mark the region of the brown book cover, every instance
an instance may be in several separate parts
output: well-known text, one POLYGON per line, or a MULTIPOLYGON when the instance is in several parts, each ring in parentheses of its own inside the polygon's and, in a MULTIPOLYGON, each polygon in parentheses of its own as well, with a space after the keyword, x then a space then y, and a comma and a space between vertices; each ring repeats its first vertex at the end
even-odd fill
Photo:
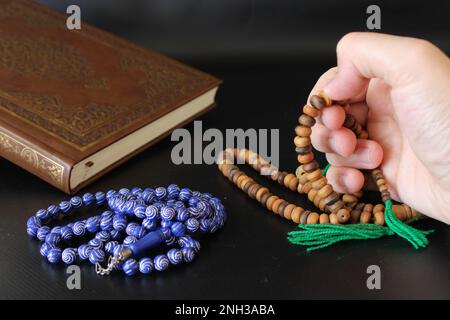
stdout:
POLYGON ((220 83, 218 79, 159 54, 131 43, 82 22, 82 30, 68 30, 66 26, 66 16, 40 4, 24 0, 0 0, 0 156, 22 167, 67 193, 73 193, 168 134, 175 128, 190 121, 213 105, 215 93, 220 83))

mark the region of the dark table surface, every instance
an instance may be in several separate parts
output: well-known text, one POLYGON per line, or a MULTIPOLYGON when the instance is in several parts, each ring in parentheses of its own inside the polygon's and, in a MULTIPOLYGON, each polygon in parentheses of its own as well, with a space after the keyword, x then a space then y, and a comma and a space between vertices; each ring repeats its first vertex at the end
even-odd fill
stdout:
MULTIPOLYGON (((4 160, 0 160, 0 197, 1 209, 0 232, 0 298, 141 298, 158 299, 243 298, 266 299, 331 298, 450 298, 450 227, 435 221, 425 221, 418 224, 420 228, 437 230, 430 236, 431 244, 426 250, 416 251, 407 242, 395 237, 369 241, 343 243, 312 254, 306 254, 304 249, 291 245, 286 239, 286 233, 296 228, 293 224, 269 213, 238 190, 219 173, 215 166, 199 165, 172 165, 170 155, 174 143, 168 138, 128 162, 84 190, 91 192, 123 187, 167 185, 173 183, 214 194, 223 199, 229 218, 224 228, 216 234, 203 239, 201 252, 193 263, 174 268, 167 272, 148 276, 126 277, 120 272, 105 278, 97 276, 90 264, 82 265, 82 289, 70 291, 66 286, 66 267, 49 265, 39 254, 39 242, 28 237, 25 231, 26 219, 38 209, 63 200, 65 195, 32 175, 4 160), (366 270, 369 265, 378 265, 381 269, 381 290, 369 291, 366 286, 367 275, 366 270)), ((223 79, 224 83, 217 95, 217 108, 201 118, 204 128, 280 128, 281 168, 293 172, 296 163, 292 142, 299 109, 317 77, 333 63, 333 58, 324 60, 305 59, 273 62, 257 61, 240 61, 196 66, 223 79)), ((286 198, 306 207, 311 207, 305 197, 293 194, 266 181, 262 180, 286 198)), ((366 200, 378 201, 378 194, 368 194, 366 200)))

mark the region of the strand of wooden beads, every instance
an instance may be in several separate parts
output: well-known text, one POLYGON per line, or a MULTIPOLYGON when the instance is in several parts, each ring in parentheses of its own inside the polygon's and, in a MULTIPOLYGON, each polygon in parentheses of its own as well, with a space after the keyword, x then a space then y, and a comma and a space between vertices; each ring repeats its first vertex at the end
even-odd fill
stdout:
MULTIPOLYGON (((383 204, 373 205, 359 202, 362 192, 351 194, 339 194, 331 187, 314 157, 310 136, 317 117, 323 108, 333 105, 344 105, 345 103, 333 101, 321 93, 310 98, 310 104, 305 105, 298 120, 299 124, 295 129, 296 135, 294 142, 296 147, 297 159, 300 164, 295 174, 281 171, 254 152, 247 149, 226 149, 220 154, 217 162, 219 170, 231 181, 251 198, 256 200, 269 210, 298 224, 320 224, 373 223, 381 226, 385 225, 384 213, 385 209, 383 204), (268 177, 291 190, 303 194, 307 194, 308 198, 321 212, 314 212, 293 204, 270 192, 268 188, 257 183, 240 169, 235 163, 249 164, 263 176, 268 177)), ((415 210, 404 204, 392 205, 392 211, 399 220, 405 221, 415 218, 418 214, 415 210)), ((368 134, 350 113, 346 113, 344 126, 352 130, 359 139, 368 139, 368 134)), ((385 180, 380 169, 374 169, 372 173, 384 203, 391 199, 385 180)))

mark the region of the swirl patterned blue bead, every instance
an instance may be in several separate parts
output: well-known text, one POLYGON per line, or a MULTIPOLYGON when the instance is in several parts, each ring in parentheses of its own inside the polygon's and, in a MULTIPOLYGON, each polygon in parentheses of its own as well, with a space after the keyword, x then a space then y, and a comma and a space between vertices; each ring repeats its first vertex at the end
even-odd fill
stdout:
POLYGON ((167 256, 171 264, 176 265, 180 264, 183 260, 183 255, 181 250, 174 248, 170 250, 169 250, 167 254, 167 256))
POLYGON ((90 251, 89 256, 89 261, 93 264, 100 263, 104 261, 105 259, 105 252, 102 250, 98 249, 94 249, 90 251))
POLYGON ((143 274, 148 274, 152 272, 154 268, 154 265, 152 259, 148 258, 142 258, 139 262, 139 271, 143 274))
POLYGON ((103 205, 106 200, 106 196, 104 192, 97 192, 95 195, 96 202, 99 206, 103 205))
POLYGON ((186 227, 183 223, 179 222, 174 222, 171 226, 171 230, 172 234, 176 237, 180 237, 184 235, 186 231, 186 227))
POLYGON ((135 274, 139 269, 139 265, 136 260, 132 259, 129 259, 123 264, 122 269, 127 276, 131 276, 135 274))
POLYGON ((100 221, 100 229, 106 231, 111 230, 113 227, 113 216, 111 215, 107 215, 109 216, 102 216, 102 217, 100 221))
POLYGON ((89 206, 93 205, 96 201, 96 200, 93 194, 89 193, 87 193, 83 195, 82 200, 84 205, 89 206))
POLYGON ((38 229, 40 228, 33 226, 28 226, 26 230, 28 235, 32 237, 37 237, 38 229))
POLYGON ((153 205, 149 205, 146 209, 146 213, 145 213, 147 218, 150 219, 154 219, 152 220, 159 218, 159 210, 157 206, 153 205))
POLYGON ((168 198, 171 199, 175 199, 179 196, 180 190, 180 189, 176 184, 172 184, 167 187, 168 198))
POLYGON ((138 239, 142 238, 146 233, 146 229, 145 228, 138 225, 130 230, 131 231, 130 236, 133 236, 137 238, 138 239))
POLYGON ((60 231, 61 236, 64 241, 69 241, 73 239, 74 238, 74 234, 72 228, 73 227, 65 226, 62 228, 61 229, 61 233, 60 231))
POLYGON ((130 222, 127 226, 125 230, 125 231, 127 235, 133 235, 135 229, 140 227, 139 224, 132 222, 130 222))
POLYGON ((61 261, 62 254, 60 249, 58 248, 54 248, 50 249, 47 255, 47 258, 50 263, 55 264, 61 261))
POLYGON ((121 268, 129 277, 137 273, 148 274, 154 270, 161 271, 167 270, 170 266, 192 261, 200 248, 200 243, 187 234, 195 234, 199 230, 205 233, 214 233, 223 226, 226 216, 224 208, 219 199, 187 188, 180 188, 174 183, 166 188, 162 187, 141 189, 137 187, 131 189, 123 188, 118 191, 111 190, 107 192, 87 193, 80 197, 76 196, 67 201, 62 201, 57 205, 52 205, 45 209, 38 210, 35 215, 27 220, 27 233, 43 242, 39 253, 51 263, 73 264, 77 261, 88 261, 96 266, 96 271, 103 276, 121 268), (107 206, 101 214, 63 226, 49 227, 49 223, 63 214, 63 218, 83 206, 90 207, 94 205, 107 206), (170 247, 166 254, 160 254, 154 257, 143 257, 137 262, 134 257, 162 244, 170 247), (68 244, 86 235, 91 233, 91 240, 75 248, 64 247, 68 244), (102 268, 99 264, 107 260, 109 261, 107 268, 102 268), (111 255, 110 260, 105 255, 111 255))
POLYGON ((88 232, 93 233, 97 232, 100 228, 100 223, 101 217, 99 216, 93 216, 95 217, 90 217, 90 218, 86 220, 86 229, 88 232))
POLYGON ((111 255, 114 253, 114 250, 117 245, 119 245, 120 244, 116 241, 110 241, 105 244, 105 252, 111 255))
POLYGON ((57 233, 49 233, 45 238, 45 242, 49 244, 54 246, 58 245, 61 240, 61 235, 57 233))
POLYGON ((129 245, 134 243, 138 241, 138 239, 136 237, 132 236, 128 236, 124 239, 123 244, 125 245, 129 245))
POLYGON ((115 195, 116 195, 117 192, 114 190, 110 190, 108 191, 107 191, 106 195, 106 199, 108 200, 115 195))
POLYGON ((136 195, 134 196, 139 196, 143 191, 142 189, 138 187, 135 187, 131 189, 131 194, 136 195))
POLYGON ((188 263, 193 261, 195 257, 195 250, 193 248, 189 247, 186 247, 181 249, 183 256, 185 262, 189 262, 188 263))
POLYGON ((62 253, 62 260, 65 264, 69 265, 74 264, 75 260, 76 262, 77 254, 77 250, 74 248, 66 248, 62 253))
POLYGON ((144 201, 146 204, 150 204, 155 198, 156 197, 155 192, 152 188, 146 188, 141 195, 141 197, 144 201))
POLYGON ((159 187, 155 189, 155 195, 158 200, 162 200, 166 198, 167 194, 167 192, 166 188, 162 187, 159 187))
POLYGON ((61 231, 62 227, 58 226, 56 226, 51 229, 51 233, 55 233, 60 235, 61 233, 61 231))
POLYGON ((49 244, 44 242, 41 246, 40 249, 40 253, 43 257, 47 257, 48 254, 50 250, 54 248, 55 247, 49 244))
POLYGON ((146 216, 146 208, 148 207, 142 204, 138 204, 134 209, 134 214, 136 217, 140 219, 144 219, 146 216))
POLYGON ((74 235, 79 236, 83 236, 86 232, 86 225, 85 221, 77 221, 79 222, 75 222, 72 228, 74 235))
POLYGON ((176 242, 177 244, 177 238, 175 236, 171 236, 167 238, 166 238, 165 242, 167 246, 171 246, 175 244, 176 242))
POLYGON ((111 236, 109 232, 105 231, 101 231, 96 233, 95 238, 101 241, 101 242, 105 242, 110 240, 111 236))
POLYGON ((177 210, 177 220, 181 222, 185 222, 189 217, 189 213, 187 209, 186 209, 183 204, 183 207, 178 207, 177 210))
POLYGON ((88 243, 91 247, 95 249, 99 249, 103 248, 103 242, 96 238, 93 239, 88 242, 88 243))
POLYGON ((122 232, 114 229, 110 231, 110 239, 115 241, 120 239, 122 235, 122 232))
POLYGON ((160 254, 162 255, 157 255, 154 259, 154 266, 157 271, 164 271, 168 269, 170 264, 170 262, 166 255, 164 255, 160 254))
POLYGON ((55 219, 59 217, 60 211, 59 206, 54 205, 50 205, 47 210, 49 215, 48 219, 55 219))
MULTIPOLYGON (((39 225, 38 224, 32 225, 34 226, 40 226, 41 221, 44 221, 50 218, 50 213, 45 209, 41 209, 37 211, 36 215, 31 217, 30 219, 34 220, 35 224, 38 220, 39 221, 39 225)), ((30 226, 32 226, 31 225, 27 225, 30 226)))
POLYGON ((194 233, 198 230, 200 225, 197 219, 195 218, 189 218, 185 223, 187 229, 189 233, 194 233))
POLYGON ((167 206, 164 206, 161 210, 160 214, 162 219, 168 221, 172 220, 175 217, 176 213, 175 209, 171 207, 167 206))
POLYGON ((61 211, 61 212, 65 214, 70 212, 72 208, 72 206, 70 202, 68 201, 62 201, 59 205, 59 207, 61 211))
POLYGON ((127 226, 127 220, 121 215, 115 215, 113 219, 113 228, 118 231, 124 231, 127 226))
POLYGON ((41 241, 45 241, 46 237, 50 232, 50 228, 48 226, 44 226, 39 228, 38 228, 36 236, 41 241))
POLYGON ((181 201, 188 201, 192 196, 192 191, 188 188, 184 188, 180 190, 180 192, 179 197, 181 201))
POLYGON ((87 260, 89 257, 90 252, 95 249, 93 247, 87 244, 84 244, 78 247, 78 256, 79 256, 81 260, 87 260))
POLYGON ((212 223, 211 219, 208 219, 204 218, 200 220, 200 230, 205 233, 208 233, 211 229, 211 223, 212 223))
POLYGON ((73 208, 79 208, 81 207, 83 203, 82 198, 81 198, 77 196, 70 198, 70 202, 73 208))

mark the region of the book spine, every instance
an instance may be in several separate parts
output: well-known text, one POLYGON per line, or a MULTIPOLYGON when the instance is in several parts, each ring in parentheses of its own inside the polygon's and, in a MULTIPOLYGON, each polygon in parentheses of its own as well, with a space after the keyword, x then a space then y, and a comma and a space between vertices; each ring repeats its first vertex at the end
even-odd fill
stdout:
POLYGON ((69 178, 71 167, 38 145, 32 143, 31 140, 18 133, 8 129, 4 126, 0 126, 0 156, 19 166, 49 183, 59 189, 67 193, 71 193, 69 186, 69 178))

